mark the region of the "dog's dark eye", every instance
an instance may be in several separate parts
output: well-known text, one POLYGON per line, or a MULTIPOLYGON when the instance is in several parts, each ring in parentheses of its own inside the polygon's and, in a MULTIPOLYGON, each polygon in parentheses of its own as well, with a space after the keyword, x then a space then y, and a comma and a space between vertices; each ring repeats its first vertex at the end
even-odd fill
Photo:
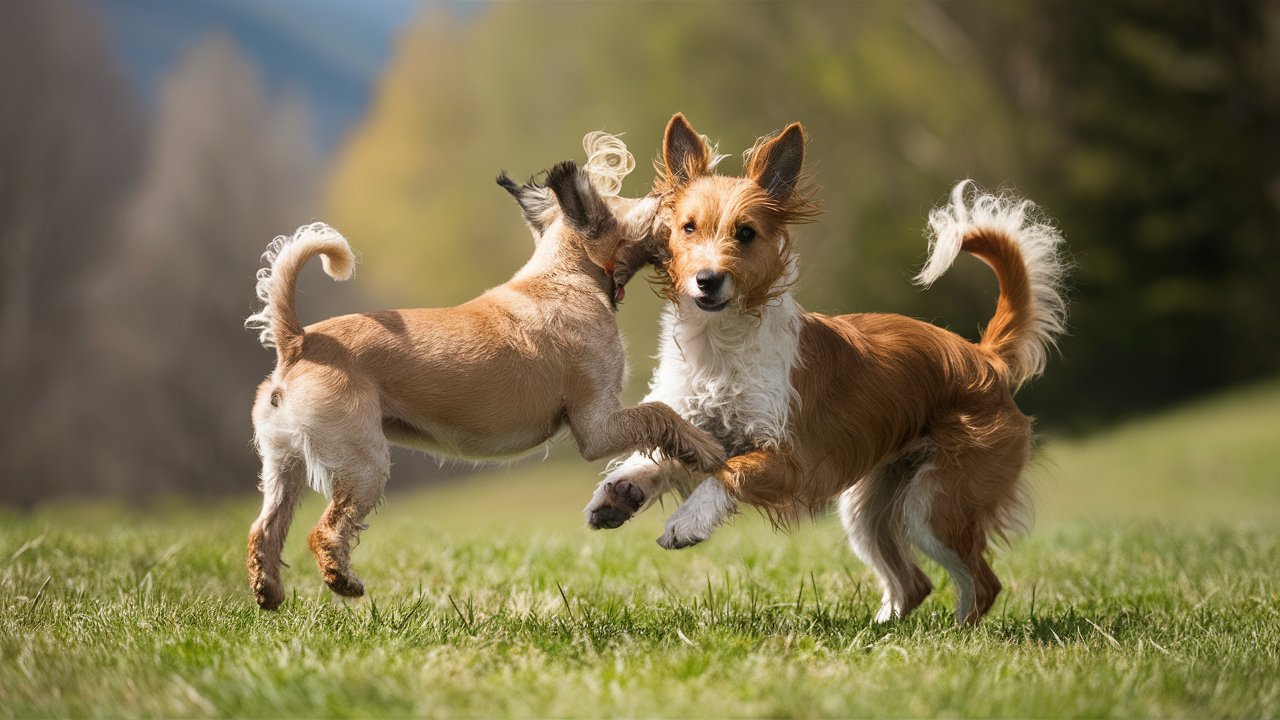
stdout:
POLYGON ((739 243, 748 243, 756 237, 756 233, 754 229, 748 226, 739 226, 736 230, 734 237, 739 243))
POLYGON ((683 225, 683 231, 687 234, 692 234, 695 230, 695 225, 693 221, 690 221, 683 225))

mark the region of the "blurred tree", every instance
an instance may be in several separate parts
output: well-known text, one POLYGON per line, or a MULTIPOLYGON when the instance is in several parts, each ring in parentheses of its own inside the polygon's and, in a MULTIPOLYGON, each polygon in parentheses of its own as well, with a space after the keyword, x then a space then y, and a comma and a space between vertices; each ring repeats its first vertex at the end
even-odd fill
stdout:
POLYGON ((6 3, 0 28, 0 152, 0 395, 5 401, 0 417, 0 495, 21 501, 74 488, 86 464, 65 446, 83 433, 97 429, 82 422, 87 407, 97 401, 97 395, 69 382, 87 350, 81 341, 90 324, 84 310, 82 288, 97 272, 116 242, 120 206, 138 176, 144 127, 137 101, 121 74, 94 13, 76 2, 6 3))
MULTIPOLYGON (((1010 54, 1034 55, 1048 83, 1038 103, 1010 94, 1029 125, 1049 129, 1026 169, 1047 188, 1041 202, 1059 216, 1079 263, 1071 335, 1062 343, 1065 360, 1027 393, 1032 400, 1084 427, 1280 370, 1280 87, 1280 6, 1275 3, 1129 3, 1036 6, 1022 33, 1005 23, 999 37, 1012 39, 1010 54)), ((1009 65, 996 59, 990 66, 1015 85, 1009 65)), ((970 27, 990 26, 990 19, 971 18, 970 27)))
POLYGON ((207 492, 252 487, 258 468, 250 444, 249 412, 256 384, 269 372, 273 360, 240 325, 254 302, 254 276, 267 241, 309 220, 319 163, 312 148, 308 121, 300 102, 269 102, 257 72, 227 38, 215 37, 195 46, 163 86, 143 177, 126 210, 124 243, 93 289, 94 345, 101 349, 100 363, 114 370, 102 383, 100 458, 95 467, 96 482, 111 491, 135 491, 154 487, 207 492), (111 422, 126 407, 129 423, 111 422))

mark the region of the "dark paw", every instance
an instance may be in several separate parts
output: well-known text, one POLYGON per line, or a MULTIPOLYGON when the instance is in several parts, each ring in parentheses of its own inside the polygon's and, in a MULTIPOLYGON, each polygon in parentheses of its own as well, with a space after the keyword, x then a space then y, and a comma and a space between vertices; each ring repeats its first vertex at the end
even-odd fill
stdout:
POLYGON ((606 485, 602 496, 597 503, 589 509, 588 521, 591 527, 598 529, 613 529, 619 527, 637 513, 645 501, 645 495, 639 487, 625 480, 619 480, 606 485))
POLYGON ((259 607, 264 610, 276 610, 283 601, 284 597, 283 589, 279 583, 273 583, 262 580, 253 583, 253 589, 256 601, 259 607))
POLYGON ((325 571, 324 578, 327 586, 336 594, 345 597, 361 597, 364 593, 364 586, 354 575, 333 571, 325 571))

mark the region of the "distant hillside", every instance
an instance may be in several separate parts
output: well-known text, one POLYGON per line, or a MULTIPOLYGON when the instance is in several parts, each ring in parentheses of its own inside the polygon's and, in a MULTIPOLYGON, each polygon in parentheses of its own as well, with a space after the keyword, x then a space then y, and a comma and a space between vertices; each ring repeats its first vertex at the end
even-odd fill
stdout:
POLYGON ((1105 517, 1144 515, 1167 517, 1240 517, 1273 516, 1280 511, 1280 388, 1280 378, 1243 387, 1124 424, 1105 432, 1079 440, 1061 440, 1048 443, 1038 467, 1031 472, 1045 515, 1105 517))

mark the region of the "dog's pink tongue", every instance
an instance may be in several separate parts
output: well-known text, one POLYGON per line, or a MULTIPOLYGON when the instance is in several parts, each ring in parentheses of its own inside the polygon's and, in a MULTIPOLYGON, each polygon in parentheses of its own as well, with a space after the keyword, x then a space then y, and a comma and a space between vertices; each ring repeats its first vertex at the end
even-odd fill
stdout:
POLYGON ((616 303, 621 303, 625 296, 625 287, 620 285, 616 287, 614 293, 614 299, 616 303))

